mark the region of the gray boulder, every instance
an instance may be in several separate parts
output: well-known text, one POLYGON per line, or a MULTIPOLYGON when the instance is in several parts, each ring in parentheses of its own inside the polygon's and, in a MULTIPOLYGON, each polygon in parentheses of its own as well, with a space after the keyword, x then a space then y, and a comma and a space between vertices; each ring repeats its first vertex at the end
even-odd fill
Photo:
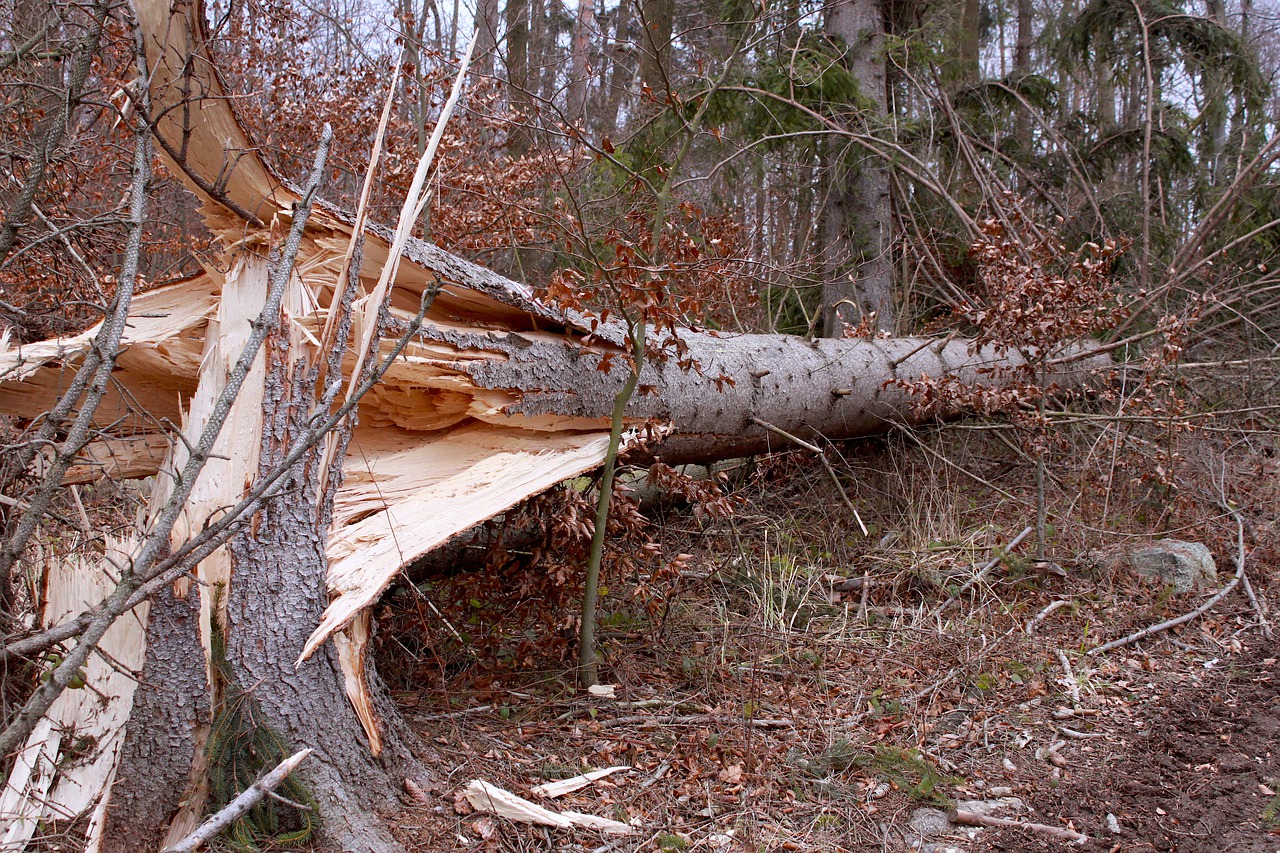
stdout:
POLYGON ((1180 594, 1216 586, 1217 576, 1216 563, 1208 548, 1202 544, 1172 539, 1157 541, 1148 546, 1133 550, 1129 556, 1132 569, 1143 577, 1157 578, 1180 594))

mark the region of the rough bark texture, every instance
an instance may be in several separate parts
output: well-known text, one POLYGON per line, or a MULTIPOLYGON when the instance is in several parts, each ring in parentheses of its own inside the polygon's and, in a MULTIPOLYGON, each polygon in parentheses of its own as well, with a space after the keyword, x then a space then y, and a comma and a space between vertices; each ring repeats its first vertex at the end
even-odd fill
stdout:
MULTIPOLYGON (((844 325, 856 326, 874 313, 876 328, 893 329, 893 312, 889 170, 882 158, 859 150, 833 152, 827 165, 825 205, 820 228, 824 258, 824 326, 827 337, 841 337, 844 325)), ((887 99, 884 8, 881 0, 831 0, 826 7, 826 31, 844 41, 847 65, 858 83, 861 103, 857 105, 872 131, 886 114, 887 99)))
MULTIPOLYGON (((295 750, 310 746, 314 751, 303 772, 321 814, 321 833, 332 844, 346 850, 398 850, 379 814, 396 809, 396 783, 408 772, 418 775, 420 768, 409 768, 410 754, 397 740, 384 737, 381 757, 371 756, 368 740, 346 697, 343 674, 331 644, 300 665, 294 664, 327 602, 325 532, 318 523, 333 495, 318 495, 319 448, 289 469, 279 497, 272 500, 248 529, 232 541, 233 579, 227 602, 227 659, 241 687, 249 689, 262 712, 262 721, 295 750)), ((268 377, 261 459, 263 473, 279 465, 294 435, 300 432, 314 404, 315 374, 296 351, 300 343, 283 334, 276 339, 268 377)))
POLYGON ((640 40, 640 73, 642 82, 648 85, 660 102, 665 99, 670 77, 670 61, 674 22, 675 0, 641 0, 640 8, 643 31, 640 40))
POLYGON ((187 789, 197 750, 202 748, 210 716, 204 653, 199 638, 199 588, 193 586, 184 600, 167 589, 153 600, 149 616, 146 658, 126 729, 125 741, 108 811, 102 846, 102 851, 137 851, 158 849, 187 789))
MULTIPOLYGON (((699 369, 682 371, 674 359, 644 365, 639 391, 628 406, 627 416, 673 425, 673 434, 652 451, 672 463, 715 460, 777 446, 778 439, 752 422, 758 418, 797 435, 851 438, 885 431, 893 425, 920 421, 915 398, 893 382, 952 375, 967 383, 998 386, 1024 363, 1014 354, 999 355, 991 349, 972 351, 965 341, 912 338, 816 340, 774 335, 720 335, 686 332, 680 336, 699 369)), ((519 398, 506 411, 516 415, 604 420, 627 374, 619 359, 608 373, 597 369, 602 356, 556 342, 490 341, 486 344, 508 354, 506 359, 473 362, 468 371, 481 388, 512 390, 519 398)), ((1065 386, 1077 387, 1100 361, 1091 361, 1063 371, 1053 379, 1065 386)))

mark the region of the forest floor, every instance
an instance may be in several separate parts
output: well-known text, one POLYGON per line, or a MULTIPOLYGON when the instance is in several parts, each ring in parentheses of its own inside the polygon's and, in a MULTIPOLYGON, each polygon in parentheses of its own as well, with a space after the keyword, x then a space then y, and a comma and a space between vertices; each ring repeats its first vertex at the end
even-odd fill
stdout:
POLYGON ((911 829, 964 801, 1001 802, 999 816, 1087 833, 1087 850, 1280 852, 1280 642, 1265 638, 1256 613, 1238 589, 1197 620, 1106 654, 1088 655, 1090 648, 1193 609, 1208 593, 1177 596, 1130 573, 1125 555, 1134 547, 1164 536, 1204 542, 1217 557, 1220 585, 1232 576, 1239 556, 1263 601, 1280 601, 1280 553, 1274 529, 1280 469, 1273 447, 1187 439, 1178 450, 1181 469, 1173 489, 1145 477, 1133 457, 1090 469, 1068 452, 1051 469, 1049 567, 1035 563, 1031 541, 1007 554, 998 550, 1035 519, 1033 466, 1016 445, 962 425, 831 449, 832 459, 870 532, 865 536, 823 469, 801 453, 759 459, 732 479, 741 506, 729 519, 711 520, 677 508, 656 512, 657 537, 668 555, 686 554, 656 609, 638 607, 621 578, 604 598, 604 680, 614 686, 614 697, 595 697, 575 688, 570 624, 536 624, 524 609, 492 600, 495 576, 468 572, 418 585, 445 618, 432 617, 412 590, 391 596, 384 611, 381 662, 410 722, 432 748, 440 776, 396 821, 410 850, 625 851, 1036 850, 1076 846, 1021 828, 951 828, 922 840, 911 829), (460 791, 477 778, 559 811, 580 812, 630 823, 635 832, 621 836, 529 826, 475 811, 460 791), (529 792, 542 782, 621 764, 628 768, 553 801, 529 792), (995 555, 997 566, 946 605, 995 555), (1236 517, 1244 524, 1244 552, 1238 550, 1236 517))

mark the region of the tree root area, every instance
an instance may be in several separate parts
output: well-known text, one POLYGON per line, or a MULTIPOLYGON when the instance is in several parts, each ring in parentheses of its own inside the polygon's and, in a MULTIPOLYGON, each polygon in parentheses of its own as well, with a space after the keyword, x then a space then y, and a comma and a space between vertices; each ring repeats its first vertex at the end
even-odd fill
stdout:
MULTIPOLYGON (((1216 670, 1198 686, 1176 689, 1143 710, 1128 740, 1128 748, 1109 756, 1103 748, 1065 772, 1059 787, 1027 798, 1037 814, 1070 817, 1076 829, 1092 837, 1088 849, 1190 853, 1274 853, 1280 849, 1280 668, 1277 644, 1264 644, 1258 651, 1219 662, 1216 670), (1114 815, 1120 831, 1108 826, 1107 814, 1114 815)), ((1012 851, 1062 849, 1064 844, 1011 829, 989 834, 974 850, 1012 851)))

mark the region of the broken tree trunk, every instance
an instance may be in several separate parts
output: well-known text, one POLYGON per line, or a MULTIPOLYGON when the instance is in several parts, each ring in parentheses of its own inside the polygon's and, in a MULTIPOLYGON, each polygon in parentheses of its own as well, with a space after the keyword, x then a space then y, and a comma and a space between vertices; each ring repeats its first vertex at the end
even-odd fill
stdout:
MULTIPOLYGON (((125 629, 103 639, 102 651, 142 673, 136 691, 103 685, 117 699, 108 718, 70 705, 32 732, 0 805, 28 825, 92 807, 90 849, 137 850, 184 837, 203 817, 227 713, 245 710, 286 754, 304 747, 316 750, 299 774, 319 809, 321 833, 345 849, 395 849, 376 812, 393 808, 401 779, 426 772, 408 753, 400 724, 366 659, 370 607, 401 568, 448 539, 567 478, 599 466, 606 454, 612 403, 626 376, 624 334, 537 302, 527 288, 421 242, 409 241, 393 281, 375 355, 381 361, 403 347, 342 429, 350 429, 351 453, 298 444, 333 407, 321 404, 362 361, 351 346, 362 330, 344 329, 330 353, 322 350, 331 317, 351 322, 337 295, 355 230, 349 217, 317 207, 310 214, 278 308, 268 311, 273 333, 244 376, 244 385, 166 547, 179 553, 189 538, 226 523, 230 540, 154 598, 119 622, 125 629), (91 724, 100 750, 93 763, 59 762, 69 732, 91 724), (233 509, 266 482, 272 491, 237 515, 233 509)), ((152 476, 152 505, 161 506, 225 386, 264 306, 272 269, 300 196, 272 175, 236 121, 206 50, 199 6, 136 0, 147 51, 157 138, 171 168, 205 201, 206 218, 226 253, 198 277, 136 297, 108 397, 94 418, 102 434, 65 481, 152 476)), ((628 410, 630 447, 673 463, 766 450, 772 438, 756 421, 799 435, 860 436, 919 418, 896 381, 951 375, 972 383, 1000 383, 994 368, 1018 362, 953 340, 901 339, 820 340, 685 331, 679 334, 697 368, 681 371, 673 361, 646 364, 628 410)), ((92 333, 0 352, 0 411, 35 419, 49 406, 90 345, 92 333)), ((119 570, 65 563, 50 569, 43 625, 55 628, 106 597, 119 570), (86 581, 64 592, 55 577, 86 581)), ((389 233, 371 228, 348 278, 347 297, 369 301, 395 244, 389 233)), ((1080 361, 1057 380, 1079 381, 1089 364, 1080 361)), ((113 546, 117 565, 127 564, 130 542, 113 546)), ((145 540, 154 522, 143 521, 133 535, 145 540)), ((112 677, 106 665, 89 679, 112 677)))

